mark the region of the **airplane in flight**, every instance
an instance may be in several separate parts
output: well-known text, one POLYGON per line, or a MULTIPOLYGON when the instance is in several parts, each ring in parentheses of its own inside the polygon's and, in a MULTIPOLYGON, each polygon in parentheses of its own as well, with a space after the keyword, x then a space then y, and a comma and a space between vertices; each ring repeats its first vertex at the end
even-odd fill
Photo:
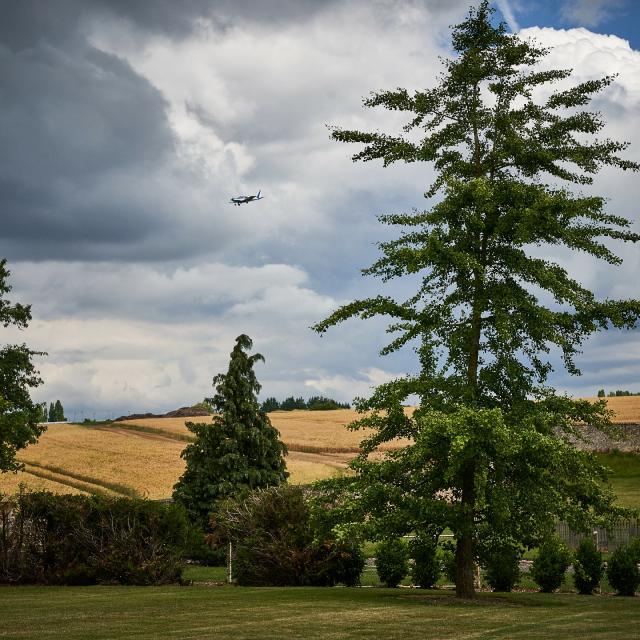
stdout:
POLYGON ((259 200, 264 198, 264 196, 261 196, 261 192, 259 189, 257 195, 245 196, 239 196, 231 198, 230 202, 235 205, 239 206, 246 203, 259 200))

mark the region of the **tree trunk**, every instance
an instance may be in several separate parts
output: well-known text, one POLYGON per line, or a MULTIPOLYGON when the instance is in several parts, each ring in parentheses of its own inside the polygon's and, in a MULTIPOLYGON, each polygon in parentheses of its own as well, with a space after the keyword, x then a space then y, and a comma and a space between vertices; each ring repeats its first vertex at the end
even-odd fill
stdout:
POLYGON ((462 486, 462 505, 464 522, 461 528, 461 535, 458 539, 456 550, 456 596, 460 598, 471 599, 475 598, 475 578, 474 573, 475 565, 474 532, 475 482, 475 465, 472 460, 463 471, 462 486))

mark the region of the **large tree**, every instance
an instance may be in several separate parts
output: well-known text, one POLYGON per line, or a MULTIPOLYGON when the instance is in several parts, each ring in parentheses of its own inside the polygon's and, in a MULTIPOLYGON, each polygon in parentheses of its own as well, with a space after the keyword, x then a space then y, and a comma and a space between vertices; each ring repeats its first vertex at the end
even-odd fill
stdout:
POLYGON ((621 260, 611 252, 608 240, 639 241, 626 219, 604 211, 604 198, 579 192, 604 165, 637 171, 639 165, 618 156, 627 144, 595 137, 604 125, 599 114, 582 109, 594 95, 613 83, 610 76, 565 87, 570 70, 541 70, 537 65, 547 50, 507 32, 505 24, 494 24, 490 6, 485 0, 452 33, 453 56, 433 88, 412 93, 404 89, 373 93, 364 105, 405 112, 409 120, 401 135, 334 129, 331 136, 338 141, 365 144, 353 159, 432 163, 437 177, 425 194, 432 204, 428 210, 380 216, 381 222, 403 229, 397 239, 379 244, 382 256, 363 273, 386 280, 417 276, 418 288, 410 299, 398 301, 384 295, 347 304, 315 327, 320 332, 351 317, 390 317, 389 332, 397 334, 382 354, 415 345, 420 372, 377 387, 371 398, 359 401, 358 409, 373 411, 359 423, 375 430, 363 443, 363 453, 354 463, 355 477, 342 480, 342 497, 332 496, 341 522, 362 523, 382 535, 450 527, 456 536, 457 595, 474 596, 473 565, 482 550, 495 545, 538 543, 560 517, 582 529, 615 512, 612 494, 603 488, 604 470, 587 454, 576 450, 567 440, 579 421, 603 429, 610 423, 605 402, 594 404, 556 394, 547 384, 550 350, 559 353, 568 373, 580 375, 574 359, 586 337, 601 329, 634 327, 640 314, 640 301, 599 300, 557 262, 541 256, 558 246, 617 265, 621 260), (407 436, 413 443, 379 461, 368 456, 381 444, 407 436), (413 395, 419 397, 419 407, 410 418, 401 405, 413 395))
MULTIPOLYGON (((24 343, 20 345, 5 345, 0 348, 0 472, 19 470, 21 466, 16 460, 17 451, 35 442, 46 427, 38 424, 41 418, 41 406, 33 403, 29 391, 42 382, 32 362, 33 356, 44 354, 30 350, 24 343)), ((0 322, 5 328, 12 325, 22 329, 27 327, 31 317, 30 305, 12 304, 5 297, 12 289, 7 282, 10 273, 6 266, 6 260, 2 259, 0 263, 0 322)))
POLYGON ((261 411, 257 399, 260 388, 253 367, 256 362, 264 359, 261 354, 248 355, 246 351, 252 348, 252 340, 246 335, 240 335, 231 353, 228 373, 214 376, 213 382, 216 392, 213 398, 206 399, 215 411, 212 423, 187 423, 188 429, 195 434, 195 441, 184 449, 181 455, 186 463, 186 469, 174 488, 173 498, 184 505, 193 521, 197 522, 205 529, 208 525, 208 517, 219 500, 232 496, 240 497, 252 489, 278 485, 285 482, 288 475, 284 459, 287 452, 285 445, 279 440, 279 432, 271 424, 267 415, 261 411))

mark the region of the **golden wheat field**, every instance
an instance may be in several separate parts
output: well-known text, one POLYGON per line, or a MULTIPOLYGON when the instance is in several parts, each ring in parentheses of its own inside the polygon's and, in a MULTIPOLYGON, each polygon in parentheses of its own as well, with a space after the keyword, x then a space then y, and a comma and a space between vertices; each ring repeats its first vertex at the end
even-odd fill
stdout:
MULTIPOLYGON (((31 489, 46 489, 58 493, 98 492, 113 495, 138 495, 156 499, 170 497, 173 486, 185 468, 180 454, 191 435, 184 423, 189 421, 210 422, 210 418, 158 418, 118 422, 111 425, 91 427, 71 424, 52 424, 37 443, 19 452, 19 460, 25 464, 24 471, 14 474, 0 474, 0 493, 14 493, 21 483, 31 489)), ((350 431, 344 428, 358 416, 353 409, 317 412, 301 411, 269 413, 272 422, 289 448, 287 466, 293 483, 307 483, 344 472, 366 431, 350 431)), ((640 423, 640 397, 608 398, 608 406, 616 412, 615 422, 623 423, 640 423)), ((395 446, 405 444, 399 441, 395 446)))
MULTIPOLYGON (((331 411, 306 411, 302 410, 286 411, 276 411, 269 414, 270 421, 279 431, 282 439, 292 451, 304 451, 318 453, 356 453, 361 440, 367 435, 367 430, 350 431, 345 427, 360 416, 353 410, 344 409, 331 411)), ((190 433, 184 424, 188 422, 211 422, 212 417, 200 417, 196 418, 150 418, 118 422, 123 426, 138 426, 179 435, 186 436, 190 433)), ((394 447, 407 442, 399 441, 394 447)))
MULTIPOLYGON (((607 407, 615 412, 614 422, 618 424, 640 424, 640 396, 625 396, 621 397, 612 397, 606 398, 607 402, 607 407)), ((600 400, 600 398, 588 398, 589 401, 595 401, 600 400)))
MULTIPOLYGON (((195 419, 157 419, 118 423, 108 426, 92 427, 70 424, 55 424, 50 426, 37 443, 20 452, 19 460, 25 464, 25 469, 17 474, 0 474, 0 493, 14 493, 21 483, 31 489, 46 489, 58 493, 98 492, 113 495, 136 495, 157 499, 170 497, 173 486, 183 472, 184 464, 180 454, 187 442, 176 438, 190 435, 184 422, 195 419)), ((343 473, 359 441, 342 426, 352 418, 342 416, 334 422, 324 420, 330 432, 324 439, 319 436, 317 424, 308 450, 292 450, 287 457, 287 468, 293 483, 306 483, 343 473), (351 439, 340 441, 338 434, 344 430, 351 439), (335 451, 341 448, 352 452, 335 451)), ((304 436, 291 443, 282 433, 282 439, 296 449, 304 449, 305 441, 304 436)), ((298 416, 298 429, 303 421, 298 416)), ((289 424, 288 434, 295 429, 289 424)), ((197 419, 207 421, 211 418, 197 419)))

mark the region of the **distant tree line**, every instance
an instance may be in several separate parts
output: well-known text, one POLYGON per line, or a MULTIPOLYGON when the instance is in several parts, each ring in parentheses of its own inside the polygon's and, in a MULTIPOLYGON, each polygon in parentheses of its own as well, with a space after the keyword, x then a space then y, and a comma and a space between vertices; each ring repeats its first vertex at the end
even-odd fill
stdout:
POLYGON ((290 396, 280 402, 274 397, 267 398, 261 405, 261 411, 267 413, 273 411, 280 410, 289 411, 298 409, 307 410, 321 410, 350 409, 350 403, 341 403, 333 399, 322 396, 314 396, 305 401, 301 396, 297 398, 290 396))
POLYGON ((65 416, 63 406, 60 400, 56 400, 56 403, 50 402, 48 409, 46 401, 38 405, 39 411, 37 418, 38 422, 60 422, 68 420, 65 416))
MULTIPOLYGON (((632 392, 628 390, 618 390, 614 391, 610 391, 608 394, 608 397, 621 397, 636 396, 640 396, 640 392, 632 392)), ((598 398, 603 398, 607 396, 604 389, 600 389, 597 394, 598 398)))

